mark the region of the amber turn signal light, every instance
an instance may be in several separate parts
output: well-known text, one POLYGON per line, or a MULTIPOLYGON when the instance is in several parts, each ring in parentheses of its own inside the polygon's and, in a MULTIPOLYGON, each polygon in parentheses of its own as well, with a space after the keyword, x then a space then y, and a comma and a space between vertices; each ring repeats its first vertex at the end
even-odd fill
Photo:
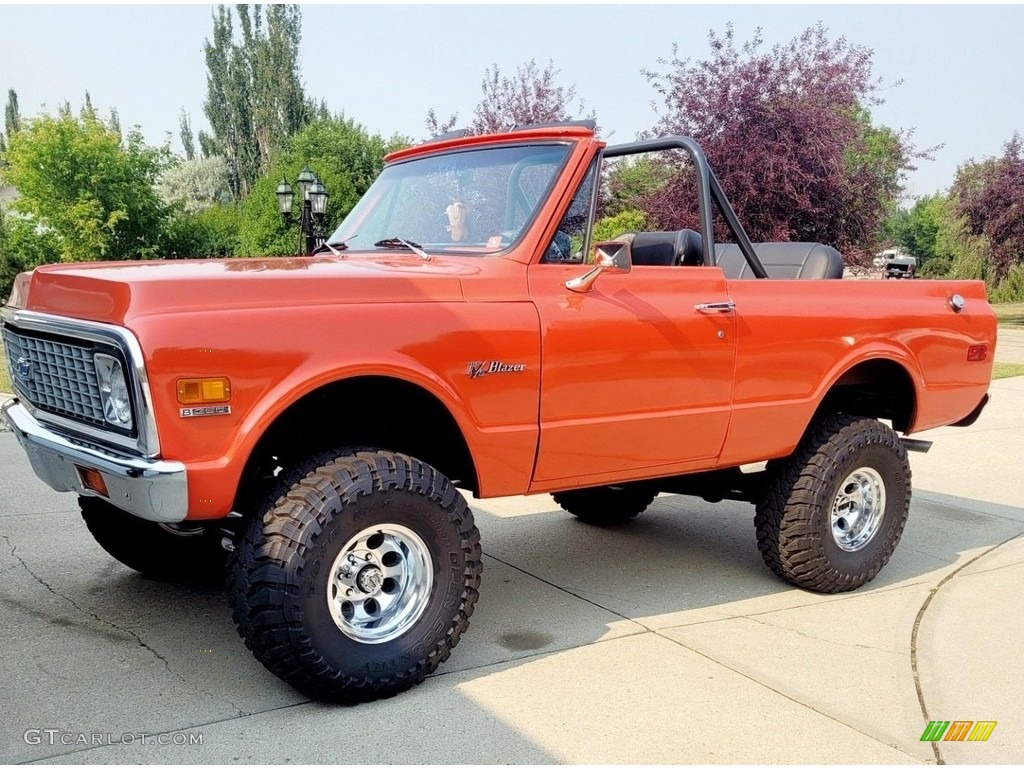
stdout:
POLYGON ((179 403, 183 405, 190 405, 210 403, 221 403, 226 402, 230 399, 231 393, 229 378, 224 377, 181 379, 177 380, 177 398, 179 403))
POLYGON ((102 474, 96 469, 82 467, 76 465, 81 481, 84 487, 104 497, 109 498, 109 493, 102 474))

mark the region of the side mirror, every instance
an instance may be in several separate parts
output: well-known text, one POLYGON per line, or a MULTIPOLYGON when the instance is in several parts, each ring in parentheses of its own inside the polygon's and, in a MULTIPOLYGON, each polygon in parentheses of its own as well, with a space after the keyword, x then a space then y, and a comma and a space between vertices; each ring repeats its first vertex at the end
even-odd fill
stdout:
POLYGON ((572 291, 582 293, 592 291, 597 278, 604 272, 623 274, 631 272, 631 247, 628 242, 612 241, 598 243, 594 245, 593 268, 583 275, 565 282, 565 287, 572 291))

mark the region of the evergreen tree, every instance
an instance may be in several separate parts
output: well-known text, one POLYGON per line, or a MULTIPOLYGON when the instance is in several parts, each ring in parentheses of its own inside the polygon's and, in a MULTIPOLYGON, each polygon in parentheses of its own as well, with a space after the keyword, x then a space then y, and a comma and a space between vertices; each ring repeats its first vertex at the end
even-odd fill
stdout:
POLYGON ((180 136, 186 160, 191 161, 196 160, 194 139, 190 121, 190 115, 182 108, 179 121, 180 132, 180 136))
POLYGON ((13 89, 9 89, 8 94, 8 101, 5 110, 5 126, 6 134, 8 138, 21 129, 22 125, 22 120, 16 91, 13 89))
POLYGON ((309 120, 308 108, 299 72, 299 46, 301 38, 301 13, 298 6, 271 5, 264 14, 262 6, 238 5, 236 9, 240 39, 236 43, 233 22, 235 16, 229 7, 219 5, 214 16, 213 39, 206 42, 208 76, 204 110, 211 127, 211 134, 200 133, 199 142, 204 156, 217 155, 223 156, 228 165, 233 195, 238 199, 246 197, 255 181, 270 166, 274 153, 309 120))

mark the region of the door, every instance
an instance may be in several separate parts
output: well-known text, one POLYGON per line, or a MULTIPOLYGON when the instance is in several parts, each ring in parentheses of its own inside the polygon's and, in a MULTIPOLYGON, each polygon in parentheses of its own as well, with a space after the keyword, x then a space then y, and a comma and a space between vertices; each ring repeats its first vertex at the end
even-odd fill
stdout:
POLYGON ((540 422, 540 440, 532 490, 566 487, 565 480, 574 479, 573 485, 601 484, 618 480, 714 467, 729 426, 736 345, 736 322, 722 270, 710 267, 666 266, 634 266, 628 274, 602 273, 589 293, 575 293, 564 286, 565 281, 587 271, 585 264, 539 263, 530 266, 529 283, 542 327, 540 422))

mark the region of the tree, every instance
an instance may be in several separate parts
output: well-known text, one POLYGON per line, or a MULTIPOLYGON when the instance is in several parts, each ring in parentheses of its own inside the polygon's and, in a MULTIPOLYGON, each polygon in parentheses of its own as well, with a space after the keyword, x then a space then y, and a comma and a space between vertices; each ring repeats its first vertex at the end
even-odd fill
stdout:
POLYGON ((944 195, 936 194, 919 198, 911 209, 898 211, 890 226, 890 236, 893 242, 909 254, 917 258, 921 266, 936 257, 939 233, 945 219, 948 215, 947 207, 948 201, 944 195))
MULTIPOLYGON (((871 77, 871 51, 840 38, 832 41, 819 23, 788 43, 764 52, 760 30, 738 50, 731 24, 722 36, 709 32, 711 56, 702 62, 680 57, 675 47, 671 61, 660 61, 668 70, 644 72, 667 108, 650 134, 679 134, 692 136, 700 142, 748 233, 755 240, 817 240, 837 246, 853 261, 867 260, 883 219, 914 158, 927 156, 914 150, 908 135, 872 125, 868 107, 881 101, 875 96, 880 83, 871 77)), ((692 170, 682 166, 673 180, 655 192, 650 207, 663 228, 693 227, 697 220, 692 170)))
POLYGON ((6 152, 7 148, 7 138, 20 129, 22 121, 17 95, 14 89, 9 89, 8 94, 8 102, 5 108, 5 124, 6 136, 0 132, 0 166, 5 162, 3 156, 6 152))
POLYGON ((195 147, 192 128, 189 114, 182 108, 179 120, 179 133, 183 148, 186 161, 191 161, 196 159, 195 147))
MULTIPOLYGON (((559 71, 551 60, 542 70, 532 58, 518 67, 512 77, 503 76, 497 64, 485 69, 481 86, 483 97, 476 107, 469 129, 472 134, 509 132, 518 125, 571 120, 571 104, 576 96, 576 85, 562 86, 557 80, 559 71)), ((425 123, 432 136, 451 130, 457 121, 457 113, 440 122, 434 109, 430 109, 425 123)), ((576 107, 582 113, 583 105, 581 101, 576 107)))
POLYGON ((601 213, 613 216, 621 212, 634 209, 637 202, 649 199, 671 181, 676 169, 658 154, 642 154, 635 156, 628 156, 612 161, 607 180, 602 190, 601 213))
POLYGON ((1024 262, 1024 142, 1017 132, 1010 139, 1005 143, 1003 156, 978 162, 971 161, 958 168, 952 189, 956 215, 964 217, 967 230, 973 235, 986 238, 989 259, 996 279, 1004 279, 1015 264, 1024 262))
POLYGON ((77 118, 64 112, 57 117, 43 116, 25 121, 21 128, 11 136, 7 154, 7 167, 2 170, 3 181, 16 187, 20 195, 10 205, 33 232, 46 233, 61 261, 144 258, 156 255, 166 211, 152 186, 167 160, 168 150, 148 147, 137 130, 132 130, 123 142, 119 133, 104 123, 87 107, 77 118))
POLYGON ((20 273, 31 269, 42 264, 56 262, 59 258, 56 239, 52 233, 38 227, 29 219, 7 211, 0 205, 0 303, 3 303, 10 294, 15 277, 20 273))
POLYGON ((299 48, 301 37, 301 13, 298 6, 271 5, 266 11, 266 30, 262 6, 236 6, 241 37, 235 42, 231 8, 219 5, 214 17, 213 40, 205 43, 208 73, 204 109, 213 134, 200 133, 199 139, 204 156, 217 155, 224 157, 230 170, 232 192, 237 200, 247 196, 253 183, 270 166, 273 154, 307 122, 309 115, 299 71, 299 48))
POLYGON ((306 164, 317 174, 329 192, 326 227, 332 230, 351 209, 374 180, 383 166, 383 158, 387 153, 409 145, 408 140, 398 137, 387 140, 367 132, 365 128, 351 119, 340 115, 327 119, 316 119, 289 140, 268 172, 253 185, 252 193, 242 206, 240 244, 241 252, 249 255, 262 254, 277 255, 297 252, 298 235, 295 226, 285 227, 278 212, 275 189, 283 177, 292 185, 302 169, 306 164))
POLYGON ((16 91, 13 89, 8 89, 8 101, 5 110, 5 129, 8 138, 21 129, 22 123, 22 119, 16 91))
POLYGON ((245 254, 240 249, 241 207, 234 203, 226 203, 212 206, 194 214, 177 213, 169 220, 164 232, 162 251, 167 258, 196 258, 225 257, 245 254))
POLYGON ((216 204, 225 204, 231 201, 228 168, 224 158, 217 156, 175 162, 167 167, 160 176, 157 185, 158 192, 165 205, 175 208, 187 214, 194 214, 207 209, 216 204))

